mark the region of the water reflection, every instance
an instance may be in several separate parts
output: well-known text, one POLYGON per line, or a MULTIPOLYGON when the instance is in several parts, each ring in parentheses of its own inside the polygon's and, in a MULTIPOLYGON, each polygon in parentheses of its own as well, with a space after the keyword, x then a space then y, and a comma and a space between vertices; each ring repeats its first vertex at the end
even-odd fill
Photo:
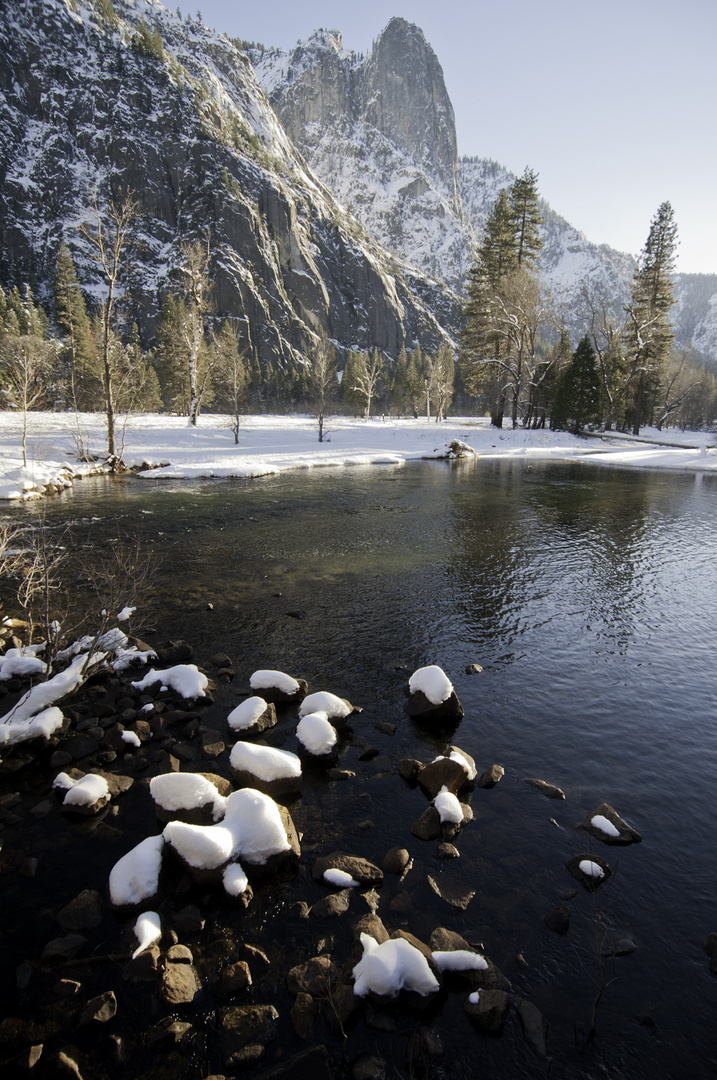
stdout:
MULTIPOLYGON (((479 894, 458 927, 485 947, 510 978, 549 1015, 561 1062, 570 1061, 576 1005, 590 1000, 589 897, 575 898, 575 932, 567 942, 547 936, 540 920, 566 886, 564 861, 584 844, 572 827, 605 799, 645 835, 645 843, 614 858, 620 869, 609 901, 617 926, 635 939, 639 950, 623 961, 605 1002, 604 1068, 614 1077, 709 1075, 714 1055, 712 1016, 704 1006, 714 993, 700 943, 714 927, 714 874, 709 856, 715 825, 717 679, 714 663, 717 581, 717 481, 684 475, 609 470, 587 465, 480 462, 466 469, 437 464, 297 474, 263 481, 207 483, 93 482, 43 508, 53 524, 75 519, 83 543, 100 546, 117 534, 138 531, 164 560, 150 612, 162 637, 187 638, 202 655, 224 650, 236 661, 238 693, 256 667, 278 667, 364 704, 366 730, 377 739, 372 723, 389 720, 398 726, 381 750, 394 760, 441 749, 404 718, 402 690, 408 671, 424 663, 439 663, 451 675, 467 713, 455 739, 485 768, 495 761, 505 765, 506 777, 493 791, 474 794, 475 823, 461 836, 461 858, 451 873, 479 894), (533 774, 563 786, 568 800, 554 807, 521 782, 533 774), (655 1017, 658 1041, 633 1019, 638 1011, 655 1017), (473 661, 486 668, 479 677, 463 674, 473 661), (529 969, 516 967, 515 953, 526 953, 529 969)), ((409 834, 416 812, 413 797, 388 776, 373 783, 375 833, 356 834, 357 802, 332 788, 319 802, 298 806, 309 839, 329 822, 344 840, 380 862, 385 849, 409 834)), ((432 929, 441 914, 425 888, 425 870, 437 873, 433 851, 419 845, 413 889, 415 932, 432 929)), ((489 1071, 509 1078, 535 1066, 504 1041, 485 1051, 489 1071)), ((30 523, 37 507, 8 507, 4 517, 30 523)), ((467 1050, 464 1075, 472 1075, 473 1062, 467 1050)), ((580 1058, 570 1066, 585 1075, 580 1058)))

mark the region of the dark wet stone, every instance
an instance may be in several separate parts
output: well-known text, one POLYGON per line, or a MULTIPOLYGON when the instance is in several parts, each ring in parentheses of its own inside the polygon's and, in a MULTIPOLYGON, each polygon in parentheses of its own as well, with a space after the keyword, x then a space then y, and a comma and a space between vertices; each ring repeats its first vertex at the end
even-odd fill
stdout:
POLYGON ((207 731, 202 734, 200 738, 200 751, 203 757, 207 759, 216 759, 223 753, 226 748, 225 743, 220 732, 216 731, 207 731))
POLYGON ((548 1024, 544 1016, 534 1004, 526 999, 522 999, 517 1009, 521 1022, 525 1039, 540 1057, 545 1058, 547 1054, 547 1042, 548 1024))
POLYGON ((225 653, 219 652, 212 655, 210 659, 210 664, 215 667, 221 669, 226 668, 230 668, 233 666, 230 657, 225 653))
POLYGON ((184 641, 175 641, 168 640, 155 648, 158 660, 160 664, 167 667, 190 661, 193 655, 193 647, 184 641))
POLYGON ((290 1012, 291 1021, 296 1035, 304 1041, 309 1041, 313 1036, 314 1025, 319 1014, 319 1005, 309 993, 299 992, 290 1012))
POLYGON ((479 788, 484 789, 492 789, 501 780, 504 775, 505 769, 500 765, 494 764, 482 774, 478 781, 479 788))
POLYGON ((567 934, 570 926, 571 908, 566 905, 558 905, 552 909, 543 916, 543 922, 548 929, 559 934, 567 934))
POLYGON ((375 865, 362 857, 350 855, 336 851, 327 856, 323 856, 317 859, 312 869, 312 877, 316 880, 323 880, 324 871, 331 869, 336 869, 347 873, 363 887, 380 886, 383 881, 383 872, 375 865))
POLYGON ((526 778, 525 783, 537 789, 547 798, 565 800, 565 793, 558 787, 554 785, 537 778, 526 778))
POLYGON ((218 1028, 223 1052, 227 1058, 250 1044, 265 1045, 276 1036, 277 1022, 280 1015, 274 1006, 266 1004, 256 1005, 230 1006, 220 1009, 218 1019, 218 1028))
POLYGON ((257 1075, 254 1080, 334 1080, 334 1076, 330 1067, 327 1049, 322 1045, 309 1048, 295 1055, 278 1065, 257 1075))
POLYGON ((145 1037, 147 1047, 151 1049, 164 1045, 175 1045, 180 1042, 182 1038, 192 1030, 192 1025, 187 1022, 177 1021, 167 1018, 148 1030, 145 1037))
POLYGON ((439 813, 433 805, 429 805, 419 819, 411 826, 411 834, 425 841, 440 839, 442 835, 441 822, 439 813))
POLYGON ((601 943, 600 951, 602 956, 609 958, 621 957, 629 955, 638 949, 636 943, 629 938, 621 935, 615 931, 607 931, 601 943))
POLYGON ((443 859, 454 858, 460 858, 460 851, 451 842, 442 842, 438 844, 436 853, 438 857, 443 859))
MULTIPOLYGON (((371 1055, 363 1055, 353 1064, 352 1071, 353 1080, 386 1080, 386 1071, 384 1063, 381 1058, 371 1055)), ((367 1025, 371 1026, 370 1024, 367 1015, 367 1025)))
POLYGON ((505 1025, 510 1007, 510 999, 508 994, 502 990, 485 988, 478 991, 479 999, 477 1003, 473 1003, 467 997, 464 1002, 464 1010, 471 1021, 478 1030, 485 1034, 494 1035, 500 1035, 505 1025))
POLYGON ((98 748, 98 743, 93 737, 87 734, 75 734, 66 739, 62 745, 63 750, 70 755, 71 759, 76 761, 88 756, 95 752, 98 748))
POLYGON ((45 799, 31 808, 29 812, 32 817, 37 820, 42 820, 54 809, 54 803, 47 799, 45 799))
POLYGON ((391 873, 400 877, 408 867, 411 860, 410 855, 406 848, 402 847, 394 847, 387 852, 383 859, 382 866, 384 873, 391 873))
POLYGON ((343 781, 355 778, 357 774, 351 770, 334 767, 334 768, 329 769, 327 775, 329 779, 336 781, 343 781))
POLYGON ((435 894, 448 903, 457 911, 464 911, 475 895, 475 890, 467 889, 461 882, 448 880, 444 875, 435 878, 428 874, 428 883, 435 894))
POLYGON ((230 765, 232 775, 236 788, 249 787, 253 788, 276 799, 286 795, 297 794, 301 789, 302 775, 279 778, 271 781, 267 781, 253 773, 244 769, 236 769, 230 765))
POLYGON ((366 934, 376 940, 378 944, 382 944, 389 939, 389 934, 381 919, 374 913, 368 913, 360 918, 354 925, 352 932, 355 957, 359 960, 363 954, 363 947, 360 940, 361 934, 366 934))
POLYGON ((397 725, 386 721, 379 721, 373 726, 379 731, 384 734, 391 736, 395 735, 397 729, 397 725))
POLYGON ((467 675, 477 674, 483 671, 481 664, 473 663, 466 666, 465 671, 467 675))
POLYGON ((371 1029, 385 1032, 389 1034, 395 1034, 398 1029, 397 1021, 393 1015, 385 1010, 370 1004, 365 1007, 364 1018, 366 1026, 371 1029))
POLYGON ((166 959, 168 963, 175 963, 192 964, 194 959, 192 952, 187 946, 179 943, 175 943, 167 950, 166 959))
POLYGON ((21 990, 27 989, 32 979, 34 972, 33 966, 27 963, 23 963, 18 966, 16 970, 16 987, 21 990))
POLYGON ((192 963, 167 963, 162 974, 162 980, 160 990, 160 995, 165 1004, 170 1008, 179 1005, 191 1003, 201 988, 201 981, 192 963))
POLYGON ((45 945, 40 961, 43 965, 63 962, 74 958, 87 943, 87 938, 78 934, 72 933, 63 937, 53 939, 45 945))
POLYGON ((24 1049, 15 1059, 15 1063, 22 1069, 26 1071, 31 1071, 38 1063, 43 1053, 44 1048, 44 1044, 39 1043, 24 1049))
POLYGON ((351 889, 344 889, 336 893, 331 894, 319 901, 311 907, 310 911, 311 917, 324 918, 328 918, 342 915, 349 909, 351 889))
POLYGON ((270 966, 270 960, 266 953, 258 947, 244 942, 241 947, 243 953, 251 962, 258 963, 265 966, 270 966))
POLYGON ((70 979, 61 979, 53 986, 53 993, 60 998, 70 998, 75 997, 80 991, 83 985, 78 980, 70 979))
POLYGON ((218 987, 219 993, 226 997, 232 997, 240 993, 249 988, 252 984, 251 972, 248 964, 244 961, 239 961, 232 964, 221 972, 218 983, 218 987))
POLYGON ((453 794, 457 794, 468 782, 469 777, 467 767, 449 757, 440 757, 422 768, 418 775, 418 784, 428 799, 434 799, 444 787, 453 794))
POLYGON ((81 1014, 79 1022, 80 1027, 94 1022, 101 1023, 106 1023, 114 1017, 117 1013, 117 1003, 115 995, 113 991, 108 991, 90 1000, 86 1005, 81 1014))
POLYGON ((295 996, 300 993, 308 994, 314 997, 324 997, 329 995, 339 976, 338 970, 330 958, 322 954, 290 969, 287 975, 287 987, 290 993, 295 996))
POLYGON ((447 700, 437 705, 431 702, 420 690, 411 695, 404 707, 408 715, 426 725, 438 728, 440 730, 457 725, 463 717, 464 710, 454 690, 447 700))
POLYGON ((78 1053, 74 1048, 67 1048, 58 1053, 57 1062, 59 1069, 64 1073, 68 1074, 78 1080, 84 1080, 77 1061, 78 1053))
POLYGON ((407 759, 400 759, 398 768, 399 774, 403 780, 412 785, 417 784, 419 773, 424 767, 422 763, 416 759, 407 758, 407 759))
POLYGON ((194 905, 188 905, 174 915, 173 922, 176 929, 180 934, 197 934, 204 928, 205 922, 204 917, 199 908, 194 905))
POLYGON ((625 822, 610 804, 603 803, 592 813, 587 816, 576 828, 587 831, 594 837, 609 845, 619 845, 623 846, 642 841, 642 836, 634 829, 625 822), (612 836, 593 824, 592 819, 598 816, 602 816, 617 830, 618 836, 612 836))
POLYGON ((57 750, 50 756, 50 764, 52 768, 62 769, 66 766, 70 764, 72 760, 72 756, 64 750, 57 750))
POLYGON ((160 950, 158 945, 152 945, 144 950, 136 957, 129 960, 122 973, 123 981, 134 982, 154 981, 158 978, 160 950))
POLYGON ((56 918, 61 927, 67 931, 91 929, 99 925, 102 918, 102 905, 99 893, 95 890, 84 890, 58 912, 56 918))

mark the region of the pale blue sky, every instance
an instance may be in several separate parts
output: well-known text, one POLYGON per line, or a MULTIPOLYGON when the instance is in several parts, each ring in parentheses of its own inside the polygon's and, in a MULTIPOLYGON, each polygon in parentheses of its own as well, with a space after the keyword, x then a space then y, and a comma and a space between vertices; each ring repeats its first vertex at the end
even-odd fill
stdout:
POLYGON ((459 153, 492 158, 519 174, 527 165, 539 172, 539 190, 552 206, 592 240, 638 255, 647 236, 651 219, 662 200, 672 202, 680 237, 678 271, 717 273, 717 0, 501 0, 491 5, 475 0, 365 0, 355 3, 321 0, 198 0, 205 25, 241 38, 289 49, 319 27, 341 30, 345 48, 366 53, 391 16, 399 15, 420 26, 439 58, 456 115, 459 153))

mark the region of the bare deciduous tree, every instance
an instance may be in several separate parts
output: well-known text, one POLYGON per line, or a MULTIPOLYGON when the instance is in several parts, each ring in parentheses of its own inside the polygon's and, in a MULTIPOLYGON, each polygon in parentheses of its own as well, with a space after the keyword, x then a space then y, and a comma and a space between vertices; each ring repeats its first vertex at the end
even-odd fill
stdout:
POLYGON ((110 199, 104 212, 100 207, 96 191, 93 197, 94 224, 84 223, 80 226, 80 231, 90 245, 94 260, 103 277, 107 292, 102 302, 102 329, 101 358, 104 382, 105 409, 107 422, 108 455, 113 465, 118 465, 115 431, 115 395, 111 357, 112 333, 112 323, 132 228, 139 213, 138 203, 132 194, 128 193, 118 202, 110 199))

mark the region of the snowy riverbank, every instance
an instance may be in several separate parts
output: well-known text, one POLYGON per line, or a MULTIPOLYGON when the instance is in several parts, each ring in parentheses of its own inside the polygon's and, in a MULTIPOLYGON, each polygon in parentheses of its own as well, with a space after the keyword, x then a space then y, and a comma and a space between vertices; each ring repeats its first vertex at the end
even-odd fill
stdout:
MULTIPOLYGON (((451 418, 440 424, 420 419, 373 419, 368 422, 348 417, 331 418, 323 443, 318 443, 317 426, 311 417, 259 415, 242 417, 238 446, 234 442, 228 417, 203 415, 197 428, 190 427, 185 418, 153 414, 132 415, 124 426, 117 424, 117 441, 126 464, 148 478, 254 477, 278 473, 288 469, 389 463, 396 464, 444 453, 447 444, 457 438, 472 447, 480 458, 509 457, 538 460, 589 460, 595 464, 717 472, 717 441, 713 433, 644 430, 639 439, 616 435, 579 438, 564 432, 493 429, 486 418, 451 418)), ((99 467, 78 460, 78 446, 101 460, 107 441, 103 414, 32 413, 28 421, 27 468, 22 467, 20 415, 4 411, 0 415, 0 499, 14 499, 36 494, 47 485, 70 486, 72 479, 87 475, 99 467)))

